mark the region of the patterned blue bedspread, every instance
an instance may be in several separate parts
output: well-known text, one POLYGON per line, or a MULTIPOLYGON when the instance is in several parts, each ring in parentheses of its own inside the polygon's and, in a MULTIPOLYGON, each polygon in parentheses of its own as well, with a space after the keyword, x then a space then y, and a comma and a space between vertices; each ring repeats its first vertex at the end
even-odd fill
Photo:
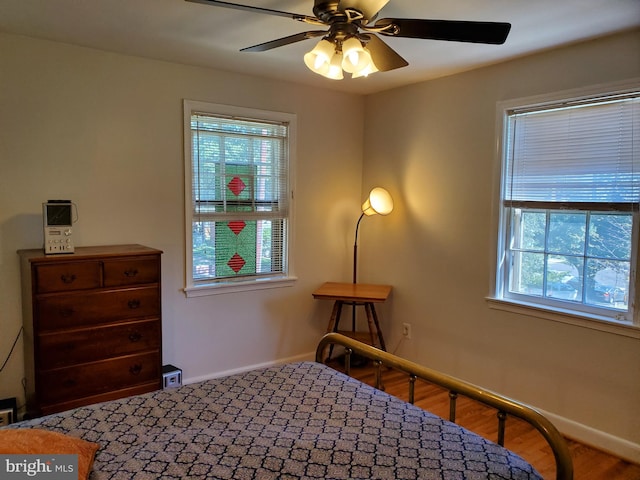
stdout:
POLYGON ((541 479, 534 469, 517 455, 464 429, 320 364, 303 362, 259 370, 81 408, 12 425, 13 428, 43 428, 71 434, 100 444, 90 479, 254 479, 258 480, 315 479, 461 479, 541 479))

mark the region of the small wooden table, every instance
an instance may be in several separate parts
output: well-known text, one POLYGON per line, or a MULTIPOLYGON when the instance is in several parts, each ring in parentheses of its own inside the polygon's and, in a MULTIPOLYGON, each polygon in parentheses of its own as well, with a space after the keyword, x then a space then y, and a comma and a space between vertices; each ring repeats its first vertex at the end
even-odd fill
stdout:
POLYGON ((318 299, 331 300, 335 301, 327 329, 327 333, 332 332, 337 332, 371 345, 377 346, 386 352, 386 347, 375 309, 374 304, 386 301, 393 287, 387 285, 377 285, 371 284, 327 282, 313 292, 313 298, 318 299), (354 311, 356 306, 364 306, 367 318, 368 332, 356 332, 354 314, 351 331, 345 330, 339 330, 339 325, 342 308, 345 303, 353 305, 354 311))

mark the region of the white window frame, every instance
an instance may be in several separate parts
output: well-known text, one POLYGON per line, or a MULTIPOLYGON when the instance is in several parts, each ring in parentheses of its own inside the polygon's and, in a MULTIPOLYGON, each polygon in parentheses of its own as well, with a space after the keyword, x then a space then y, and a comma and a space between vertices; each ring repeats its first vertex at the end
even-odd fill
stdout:
POLYGON ((208 295, 275 288, 292 286, 297 279, 294 273, 294 265, 292 253, 294 249, 293 223, 294 219, 294 187, 296 156, 296 114, 270 111, 184 99, 183 104, 185 189, 185 283, 184 292, 187 297, 196 297, 208 295), (192 202, 193 190, 193 173, 191 118, 193 113, 201 113, 275 122, 287 122, 289 130, 288 161, 289 185, 289 213, 287 219, 287 223, 283 262, 285 266, 285 272, 272 276, 265 277, 245 278, 238 280, 202 282, 194 282, 193 269, 193 222, 194 218, 192 202))
MULTIPOLYGON (((508 272, 506 258, 510 211, 503 203, 505 183, 503 178, 505 169, 508 125, 508 114, 515 109, 539 108, 548 105, 553 105, 563 101, 571 102, 611 94, 620 94, 640 90, 640 78, 627 81, 531 97, 503 101, 497 103, 496 120, 498 169, 496 177, 498 186, 494 198, 499 209, 496 244, 497 250, 492 288, 492 292, 488 299, 490 308, 531 316, 548 320, 557 321, 636 338, 640 338, 640 288, 634 288, 633 298, 629 298, 630 316, 621 320, 611 316, 572 309, 568 302, 559 302, 533 301, 525 296, 513 295, 507 293, 508 272)), ((632 246, 630 283, 631 287, 637 285, 640 218, 639 212, 634 212, 634 225, 632 235, 632 246)))

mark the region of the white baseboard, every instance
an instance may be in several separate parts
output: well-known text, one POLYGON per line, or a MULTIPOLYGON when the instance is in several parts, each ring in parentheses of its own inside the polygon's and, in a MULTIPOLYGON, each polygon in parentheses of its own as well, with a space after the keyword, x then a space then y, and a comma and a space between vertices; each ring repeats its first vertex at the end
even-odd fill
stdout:
POLYGON ((227 376, 245 372, 256 369, 267 368, 273 366, 296 362, 307 361, 315 361, 315 350, 314 352, 281 359, 273 361, 250 365, 245 366, 234 369, 222 371, 196 377, 191 377, 183 379, 183 384, 189 384, 227 376))
POLYGON ((640 444, 635 443, 579 423, 543 410, 538 410, 552 422, 561 433, 569 438, 573 439, 585 444, 612 454, 634 463, 640 464, 640 444))

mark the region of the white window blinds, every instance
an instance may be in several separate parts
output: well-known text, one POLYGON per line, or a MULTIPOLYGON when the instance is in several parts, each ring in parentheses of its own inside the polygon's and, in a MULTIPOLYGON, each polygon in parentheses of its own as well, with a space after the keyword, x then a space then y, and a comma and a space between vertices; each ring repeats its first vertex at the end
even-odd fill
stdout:
POLYGON ((274 121, 192 112, 190 119, 191 149, 191 180, 193 265, 192 270, 192 282, 203 282, 271 278, 287 274, 287 240, 289 209, 289 124, 284 121, 274 121))
POLYGON ((219 220, 225 217, 237 217, 240 212, 243 218, 269 219, 286 217, 288 210, 287 124, 248 120, 194 113, 191 118, 193 171, 193 197, 194 219, 213 219, 212 214, 219 220))
POLYGON ((524 206, 533 202, 542 204, 547 208, 573 207, 577 204, 587 205, 591 209, 627 210, 631 207, 637 207, 640 197, 640 101, 638 93, 628 95, 602 99, 585 104, 556 105, 542 109, 509 112, 508 119, 507 155, 504 197, 506 206, 524 206))

